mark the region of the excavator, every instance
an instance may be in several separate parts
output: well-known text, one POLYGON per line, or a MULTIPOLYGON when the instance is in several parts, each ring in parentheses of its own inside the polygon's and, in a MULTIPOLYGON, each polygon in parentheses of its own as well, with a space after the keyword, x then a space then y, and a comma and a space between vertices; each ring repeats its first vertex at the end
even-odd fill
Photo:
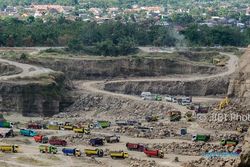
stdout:
POLYGON ((220 110, 224 108, 228 105, 229 105, 229 98, 228 97, 224 97, 226 98, 224 99, 219 103, 219 107, 218 110, 220 110))

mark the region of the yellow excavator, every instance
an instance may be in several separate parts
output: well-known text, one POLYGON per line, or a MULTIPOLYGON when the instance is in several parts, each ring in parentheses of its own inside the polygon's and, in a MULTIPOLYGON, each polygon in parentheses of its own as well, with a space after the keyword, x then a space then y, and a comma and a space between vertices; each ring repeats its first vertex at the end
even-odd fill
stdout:
POLYGON ((226 63, 220 59, 216 58, 213 59, 213 64, 217 66, 221 66, 222 67, 226 65, 226 63))
POLYGON ((228 97, 224 97, 226 98, 224 99, 219 103, 219 106, 218 110, 220 110, 224 108, 228 105, 229 105, 229 101, 230 102, 228 97))

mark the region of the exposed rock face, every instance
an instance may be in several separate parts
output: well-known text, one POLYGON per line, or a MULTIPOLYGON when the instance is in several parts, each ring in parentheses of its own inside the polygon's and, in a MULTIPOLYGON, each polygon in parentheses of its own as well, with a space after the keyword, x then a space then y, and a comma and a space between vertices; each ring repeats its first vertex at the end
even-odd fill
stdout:
POLYGON ((23 71, 21 70, 23 69, 21 69, 17 67, 12 65, 10 65, 7 63, 0 63, 0 76, 17 74, 23 71))
POLYGON ((154 81, 148 82, 149 81, 144 81, 116 82, 107 82, 104 87, 104 89, 109 91, 122 93, 129 94, 134 94, 138 95, 143 91, 149 91, 153 93, 162 94, 180 95, 202 96, 211 95, 222 94, 226 94, 228 89, 229 82, 228 81, 228 77, 225 77, 221 78, 217 78, 204 80, 188 81, 183 82, 183 81, 154 81))
POLYGON ((228 93, 231 97, 232 96, 239 98, 241 101, 242 102, 248 106, 250 106, 250 46, 249 46, 244 55, 241 57, 238 70, 235 74, 234 78, 230 81, 230 84, 228 93))
POLYGON ((66 96, 64 83, 65 79, 64 75, 61 73, 56 73, 52 74, 49 74, 48 78, 35 81, 34 80, 28 81, 30 80, 23 80, 13 81, 15 80, 1 81, 0 84, 0 111, 7 112, 17 112, 21 113, 25 116, 50 116, 55 114, 59 112, 61 106, 64 102, 64 96, 66 96))
POLYGON ((45 58, 47 59, 40 58, 29 63, 42 65, 44 67, 50 68, 57 71, 63 71, 68 78, 77 80, 84 79, 102 79, 109 78, 118 77, 155 76, 162 76, 172 74, 191 74, 195 73, 204 74, 210 74, 215 73, 224 69, 219 69, 213 66, 206 65, 200 64, 194 64, 194 62, 186 61, 182 61, 172 60, 165 58, 136 58, 116 58, 108 59, 110 58, 101 59, 97 57, 96 59, 61 59, 45 58))

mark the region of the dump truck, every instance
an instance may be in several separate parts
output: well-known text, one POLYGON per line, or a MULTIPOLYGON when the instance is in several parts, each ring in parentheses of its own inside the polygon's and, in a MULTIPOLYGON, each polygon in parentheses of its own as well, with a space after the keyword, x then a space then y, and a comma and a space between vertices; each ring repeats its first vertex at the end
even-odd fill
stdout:
POLYGON ((220 143, 221 143, 222 146, 235 146, 240 142, 238 140, 234 139, 222 139, 220 143))
POLYGON ((0 124, 0 128, 13 128, 13 123, 11 122, 5 121, 1 121, 0 124))
POLYGON ((50 130, 60 130, 61 128, 61 126, 59 125, 55 125, 57 124, 53 125, 55 124, 49 124, 47 128, 50 130))
POLYGON ((84 151, 87 157, 88 156, 94 156, 103 157, 104 155, 104 151, 101 149, 85 149, 84 151))
POLYGON ((14 133, 13 129, 5 128, 0 128, 0 138, 3 138, 14 137, 14 133))
POLYGON ((156 95, 154 98, 155 101, 162 101, 162 97, 160 95, 156 95))
POLYGON ((37 136, 38 135, 36 131, 28 129, 20 129, 20 134, 24 136, 31 137, 37 136))
POLYGON ((27 126, 28 129, 41 129, 44 127, 40 124, 34 123, 29 123, 27 126))
POLYGON ((120 136, 114 135, 110 135, 112 136, 105 136, 105 141, 106 139, 107 143, 118 143, 120 140, 120 136))
POLYGON ((73 130, 74 129, 74 125, 71 125, 73 124, 69 122, 65 122, 64 126, 63 127, 64 130, 73 130))
POLYGON ((146 147, 142 144, 136 143, 126 143, 126 146, 128 150, 138 151, 143 152, 145 148, 146 147))
POLYGON ((122 159, 128 158, 128 153, 123 151, 110 151, 109 153, 112 159, 117 158, 124 158, 122 159))
POLYGON ((158 121, 158 116, 146 116, 145 119, 147 122, 154 122, 158 121))
POLYGON ((206 142, 209 141, 210 137, 210 135, 198 134, 196 134, 192 136, 192 141, 202 141, 206 142))
POLYGON ((76 133, 79 133, 90 134, 90 129, 89 128, 85 128, 81 127, 83 128, 75 128, 72 130, 76 133))
POLYGON ((68 156, 69 155, 79 157, 81 156, 81 151, 79 149, 75 148, 71 149, 73 148, 63 148, 62 151, 64 155, 68 156))
POLYGON ((106 121, 98 121, 94 124, 96 124, 96 127, 103 128, 105 128, 110 127, 111 123, 112 122, 106 121))
POLYGON ((39 151, 42 153, 56 154, 58 151, 57 147, 53 146, 44 145, 40 145, 39 147, 39 151))
POLYGON ((10 152, 15 153, 19 152, 19 146, 17 145, 0 145, 0 151, 5 152, 10 152))
POLYGON ((49 140, 47 136, 39 135, 33 137, 35 141, 35 142, 42 143, 48 143, 48 139, 49 140))
POLYGON ((145 148, 143 152, 149 157, 156 157, 163 158, 164 156, 164 155, 163 151, 157 149, 155 150, 151 150, 147 148, 145 148))
POLYGON ((104 142, 102 138, 94 138, 89 140, 89 144, 93 146, 100 146, 104 145, 104 142))
POLYGON ((175 121, 179 121, 181 118, 181 112, 179 111, 171 111, 167 114, 169 114, 170 120, 171 122, 175 121))
POLYGON ((200 105, 195 107, 195 112, 196 114, 201 113, 208 113, 209 109, 209 107, 207 106, 202 106, 200 105))
POLYGON ((49 144, 53 145, 62 146, 66 146, 67 145, 67 141, 61 139, 53 138, 49 140, 49 144))

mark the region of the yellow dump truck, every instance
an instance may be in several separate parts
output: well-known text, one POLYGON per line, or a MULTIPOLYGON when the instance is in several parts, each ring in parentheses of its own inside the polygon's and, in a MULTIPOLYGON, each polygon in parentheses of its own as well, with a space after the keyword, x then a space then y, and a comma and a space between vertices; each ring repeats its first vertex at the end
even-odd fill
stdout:
POLYGON ((64 127, 63 126, 64 130, 73 130, 74 129, 74 125, 73 125, 69 122, 65 122, 64 127))
POLYGON ((76 133, 79 133, 90 134, 90 129, 86 128, 75 128, 72 130, 76 133))
POLYGON ((128 153, 123 151, 110 151, 109 153, 112 159, 117 158, 124 158, 122 159, 128 158, 128 153))
POLYGON ((19 146, 17 145, 0 145, 0 151, 4 152, 8 152, 17 153, 19 150, 19 146))
POLYGON ((102 149, 85 149, 84 151, 87 157, 88 156, 94 156, 103 157, 104 153, 102 149))
POLYGON ((61 130, 60 125, 48 125, 48 129, 51 130, 60 130, 60 128, 61 130))

